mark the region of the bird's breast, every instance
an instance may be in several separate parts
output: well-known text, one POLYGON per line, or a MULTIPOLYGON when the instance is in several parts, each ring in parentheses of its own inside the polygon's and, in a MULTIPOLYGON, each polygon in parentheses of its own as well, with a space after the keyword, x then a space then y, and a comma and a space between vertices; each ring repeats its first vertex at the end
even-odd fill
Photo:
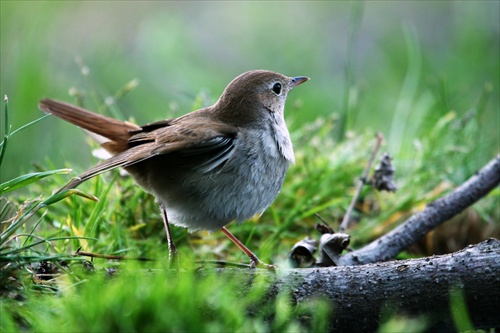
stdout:
POLYGON ((253 129, 240 130, 234 143, 234 147, 229 158, 222 167, 206 172, 198 170, 185 175, 184 179, 177 181, 171 191, 156 192, 156 196, 166 207, 169 218, 172 223, 192 229, 218 230, 223 226, 234 220, 242 222, 264 211, 274 200, 280 191, 283 184, 288 167, 291 162, 290 155, 291 146, 280 147, 273 132, 253 129), (289 154, 284 156, 283 151, 289 154))

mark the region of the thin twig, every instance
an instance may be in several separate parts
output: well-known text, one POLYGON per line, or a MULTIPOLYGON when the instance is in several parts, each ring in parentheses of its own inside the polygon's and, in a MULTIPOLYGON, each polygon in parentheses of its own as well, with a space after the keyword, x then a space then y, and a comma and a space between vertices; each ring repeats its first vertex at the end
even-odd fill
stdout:
POLYGON ((130 258, 131 257, 113 255, 109 255, 94 253, 89 252, 81 251, 78 249, 75 253, 75 255, 88 256, 86 257, 96 258, 100 258, 114 260, 127 260, 148 261, 154 261, 154 259, 142 257, 130 258))
POLYGON ((224 261, 218 260, 197 260, 196 263, 201 265, 210 264, 217 265, 225 267, 234 267, 251 268, 251 265, 249 264, 237 263, 224 261))
POLYGON ((361 192, 363 185, 365 185, 369 172, 377 154, 383 140, 383 135, 379 132, 376 136, 376 143, 371 155, 368 163, 365 169, 362 177, 359 181, 356 193, 352 200, 348 209, 345 214, 342 222, 339 228, 339 232, 342 233, 346 230, 349 224, 351 218, 352 212, 361 192))
POLYGON ((322 217, 322 216, 317 213, 313 214, 324 224, 328 226, 328 224, 322 217))

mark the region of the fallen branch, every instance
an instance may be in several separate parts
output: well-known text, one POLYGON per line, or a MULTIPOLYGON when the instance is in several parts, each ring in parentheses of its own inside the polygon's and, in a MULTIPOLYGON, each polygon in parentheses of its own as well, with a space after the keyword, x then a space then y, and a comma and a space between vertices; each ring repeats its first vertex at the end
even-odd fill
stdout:
POLYGON ((414 215, 402 224, 390 232, 375 240, 362 248, 344 255, 340 259, 340 265, 359 265, 384 261, 395 258, 396 255, 426 235, 427 233, 461 212, 476 202, 500 184, 500 156, 497 156, 485 166, 476 174, 445 197, 439 199, 431 203, 422 211, 414 215))
MULTIPOLYGON (((383 320, 392 315, 405 315, 413 318, 417 317, 425 322, 427 331, 456 331, 451 308, 465 305, 450 300, 463 299, 470 319, 470 324, 474 329, 500 327, 500 318, 498 312, 500 302, 500 240, 490 239, 452 254, 424 258, 354 266, 341 266, 322 268, 279 270, 278 274, 263 270, 220 269, 219 274, 230 279, 238 278, 242 280, 244 298, 255 275, 259 274, 268 285, 270 292, 264 302, 269 302, 282 293, 289 294, 294 306, 315 298, 323 299, 334 306, 329 325, 329 331, 342 332, 368 332, 375 331, 383 320)), ((314 321, 314 313, 301 321, 314 321)), ((254 311, 263 311, 265 305, 254 311)))

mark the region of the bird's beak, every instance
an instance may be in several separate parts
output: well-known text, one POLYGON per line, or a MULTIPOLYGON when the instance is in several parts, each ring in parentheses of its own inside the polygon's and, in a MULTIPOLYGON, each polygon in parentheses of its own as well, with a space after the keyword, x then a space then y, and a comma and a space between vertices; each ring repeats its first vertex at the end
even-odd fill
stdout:
POLYGON ((309 80, 309 78, 304 76, 299 76, 301 77, 293 77, 290 83, 289 84, 290 89, 305 82, 309 80))

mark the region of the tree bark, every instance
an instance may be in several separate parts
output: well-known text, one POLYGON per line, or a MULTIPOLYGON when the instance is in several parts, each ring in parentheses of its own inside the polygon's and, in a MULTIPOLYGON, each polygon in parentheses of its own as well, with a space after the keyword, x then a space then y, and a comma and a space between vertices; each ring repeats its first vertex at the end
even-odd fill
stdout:
MULTIPOLYGON (((329 325, 329 330, 339 332, 368 332, 377 330, 381 322, 393 315, 403 315, 422 318, 430 331, 456 331, 452 310, 464 305, 461 301, 449 301, 463 296, 466 310, 465 314, 469 316, 472 329, 500 327, 500 317, 497 312, 500 307, 500 240, 490 239, 481 243, 451 254, 424 258, 351 266, 281 270, 276 274, 270 271, 260 270, 221 269, 220 274, 233 280, 238 275, 243 279, 253 279, 256 274, 263 275, 270 287, 267 302, 274 299, 281 293, 288 293, 294 305, 298 305, 310 299, 320 298, 334 306, 329 325)), ((305 323, 316 320, 313 313, 308 319, 300 318, 305 323)), ((244 286, 252 285, 245 280, 244 286)))

